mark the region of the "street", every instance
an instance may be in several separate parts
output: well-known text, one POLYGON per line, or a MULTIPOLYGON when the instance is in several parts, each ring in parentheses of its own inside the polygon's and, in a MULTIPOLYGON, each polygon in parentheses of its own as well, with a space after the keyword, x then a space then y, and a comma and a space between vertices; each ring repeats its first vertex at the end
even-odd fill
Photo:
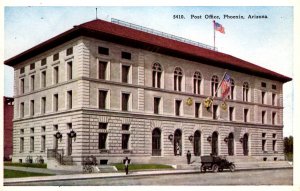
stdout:
POLYGON ((205 173, 181 174, 177 175, 167 175, 145 176, 131 176, 125 177, 107 178, 87 179, 81 180, 59 181, 37 182, 22 183, 12 184, 15 186, 117 186, 140 185, 152 185, 150 186, 158 185, 167 185, 171 186, 176 185, 183 185, 187 186, 192 185, 293 185, 293 169, 275 169, 273 170, 257 170, 247 171, 225 172, 213 173, 209 172, 205 173))

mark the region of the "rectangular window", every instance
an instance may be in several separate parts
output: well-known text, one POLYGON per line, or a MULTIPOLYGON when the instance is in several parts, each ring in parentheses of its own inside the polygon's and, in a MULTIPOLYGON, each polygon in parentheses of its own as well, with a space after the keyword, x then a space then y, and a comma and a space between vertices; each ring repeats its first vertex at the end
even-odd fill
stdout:
POLYGON ((262 141, 262 151, 266 151, 266 140, 264 138, 262 141))
POLYGON ((35 63, 31 63, 30 66, 30 70, 34 70, 35 68, 35 63))
POLYGON ((216 120, 218 119, 218 105, 213 105, 213 119, 216 120))
POLYGON ((160 98, 156 97, 154 97, 154 112, 155 114, 159 114, 160 102, 160 98))
POLYGON ((46 127, 44 126, 41 127, 41 132, 44 133, 46 131, 46 127))
POLYGON ((122 59, 126 59, 131 60, 131 53, 127 52, 122 52, 121 55, 122 59))
POLYGON ((20 81, 20 93, 23 94, 24 94, 25 90, 24 79, 23 77, 20 81))
POLYGON ((129 142, 130 134, 122 134, 122 148, 123 150, 127 150, 129 147, 128 148, 129 143, 128 145, 129 142))
POLYGON ((70 62, 67 62, 67 80, 69 80, 73 79, 73 66, 72 68, 73 64, 71 60, 70 62))
POLYGON ((181 111, 181 100, 176 100, 175 103, 175 114, 176 116, 180 116, 181 114, 180 109, 181 111))
POLYGON ((101 54, 105 55, 109 55, 109 48, 103 47, 98 47, 98 53, 101 54))
POLYGON ((30 103, 30 116, 34 116, 35 114, 34 100, 31 100, 30 103))
POLYGON ((244 109, 244 122, 248 122, 248 109, 244 109))
POLYGON ((122 111, 128 111, 129 109, 128 105, 129 107, 129 98, 130 94, 124 93, 122 93, 122 111))
POLYGON ((130 127, 130 125, 128 124, 122 124, 122 130, 128 131, 130 127))
POLYGON ((234 107, 229 107, 229 121, 233 121, 234 109, 234 107))
POLYGON ((272 125, 276 125, 276 112, 272 112, 272 125))
POLYGON ((266 133, 262 133, 262 138, 266 138, 266 133))
POLYGON ((273 90, 276 90, 277 89, 276 85, 273 84, 272 87, 273 90))
POLYGON ((20 140, 20 152, 24 152, 24 137, 21 137, 20 140))
POLYGON ((100 122, 99 125, 99 129, 107 129, 107 127, 108 123, 104 123, 100 122))
POLYGON ((47 62, 46 58, 45 58, 41 60, 41 66, 43 66, 47 64, 47 62))
POLYGON ((106 145, 107 133, 99 133, 99 140, 98 144, 99 142, 98 148, 101 149, 106 149, 106 145))
POLYGON ((72 95, 72 91, 71 90, 67 92, 67 109, 72 109, 72 101, 73 103, 72 95))
POLYGON ((98 98, 99 104, 99 109, 106 109, 107 108, 106 105, 107 95, 107 91, 101 90, 99 90, 99 100, 98 98))
POLYGON ((265 116, 266 118, 265 114, 266 116, 266 111, 262 111, 262 124, 265 124, 265 116))
POLYGON ((24 116, 24 102, 21 102, 20 105, 20 117, 23 118, 24 116))
POLYGON ((71 47, 67 49, 66 52, 66 56, 72 55, 73 53, 73 47, 71 47))
POLYGON ((31 75, 30 79, 30 83, 31 91, 34 91, 35 89, 35 75, 31 75))
POLYGON ((20 133, 21 135, 24 134, 24 129, 20 129, 20 133))
POLYGON ((276 106, 276 94, 273 93, 272 96, 272 105, 275 106, 276 106))
POLYGON ((33 134, 34 132, 34 128, 30 128, 30 133, 33 134))
POLYGON ((72 123, 67 123, 67 127, 70 131, 72 128, 72 123))
POLYGON ((41 138, 41 151, 45 151, 46 140, 46 136, 44 135, 42 135, 41 138))
POLYGON ((272 135, 272 138, 276 139, 274 138, 276 138, 276 134, 274 132, 272 135))
POLYGON ((41 114, 45 114, 46 112, 46 97, 42 97, 41 100, 41 114))
POLYGON ((272 150, 274 151, 278 150, 276 148, 276 140, 272 140, 272 150))
POLYGON ((125 83, 129 83, 128 79, 130 66, 124 65, 122 65, 122 82, 125 83))
POLYGON ((53 74, 53 80, 54 84, 57 84, 59 81, 59 67, 57 66, 52 69, 54 69, 53 74))
POLYGON ((53 61, 55 61, 59 59, 59 53, 57 53, 53 55, 53 61))
POLYGON ((53 99, 53 108, 54 112, 57 112, 58 110, 58 94, 54 94, 53 99))
POLYGON ((99 71, 98 70, 99 79, 106 79, 106 74, 107 66, 107 62, 99 61, 98 69, 99 71))
POLYGON ((32 137, 34 136, 30 137, 30 152, 34 152, 34 137, 32 137))
POLYGON ((199 103, 195 102, 195 117, 198 118, 201 116, 199 114, 201 103, 199 103))
POLYGON ((25 72, 25 67, 21 67, 23 68, 20 68, 20 74, 26 73, 25 72))
POLYGON ((46 71, 42 71, 41 74, 41 86, 42 88, 46 87, 46 71))
POLYGON ((267 88, 266 87, 266 83, 265 82, 261 82, 261 87, 267 88))
POLYGON ((265 96, 266 92, 261 92, 261 97, 262 101, 261 99, 263 105, 264 103, 265 105, 265 96))
POLYGON ((58 125, 53 125, 53 131, 58 131, 58 125))

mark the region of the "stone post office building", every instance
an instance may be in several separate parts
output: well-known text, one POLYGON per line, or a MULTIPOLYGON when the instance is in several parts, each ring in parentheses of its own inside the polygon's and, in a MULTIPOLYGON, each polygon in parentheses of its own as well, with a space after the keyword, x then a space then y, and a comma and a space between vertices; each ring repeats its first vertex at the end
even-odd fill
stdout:
POLYGON ((283 160, 283 83, 290 81, 290 78, 232 56, 213 50, 207 46, 149 29, 116 20, 109 22, 97 19, 77 26, 5 61, 6 65, 14 67, 14 116, 13 139, 13 162, 21 162, 41 156, 47 163, 47 152, 53 151, 64 159, 72 160, 75 164, 80 164, 83 156, 96 156, 99 163, 115 163, 128 156, 135 162, 164 162, 177 158, 184 158, 188 150, 196 157, 209 154, 226 155, 234 157, 250 157, 260 160, 283 160), (204 108, 204 100, 214 94, 223 77, 225 71, 231 76, 230 93, 226 102, 228 106, 226 111, 219 106, 222 102, 219 91, 210 109, 204 108))

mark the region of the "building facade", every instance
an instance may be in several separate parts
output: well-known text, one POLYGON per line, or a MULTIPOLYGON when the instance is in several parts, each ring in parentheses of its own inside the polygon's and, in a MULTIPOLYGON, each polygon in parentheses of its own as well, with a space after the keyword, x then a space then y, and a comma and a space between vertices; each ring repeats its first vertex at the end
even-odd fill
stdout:
POLYGON ((3 136, 4 144, 4 161, 7 161, 12 159, 13 149, 13 129, 14 103, 14 99, 10 97, 5 97, 4 95, 3 100, 3 106, 4 106, 3 110, 4 132, 3 136))
POLYGON ((77 26, 6 61, 6 64, 14 67, 15 75, 15 96, 13 142, 13 162, 23 162, 29 158, 34 159, 41 156, 47 161, 47 151, 57 152, 78 164, 82 161, 83 156, 95 155, 100 163, 116 163, 127 155, 135 162, 147 162, 157 160, 166 161, 175 157, 184 158, 189 149, 195 157, 212 154, 252 157, 261 160, 283 160, 283 83, 292 80, 290 78, 252 64, 232 56, 120 25, 100 20, 95 20, 77 26), (219 91, 210 109, 204 108, 204 99, 213 95, 221 82, 225 71, 231 76, 230 94, 226 100, 228 107, 223 110, 221 106, 222 101, 219 91))

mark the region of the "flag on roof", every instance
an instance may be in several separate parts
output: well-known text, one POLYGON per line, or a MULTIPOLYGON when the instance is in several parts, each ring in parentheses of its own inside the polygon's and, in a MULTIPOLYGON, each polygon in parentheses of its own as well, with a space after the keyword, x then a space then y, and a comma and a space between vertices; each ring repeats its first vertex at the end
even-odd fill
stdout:
POLYGON ((221 95, 224 100, 225 98, 228 94, 230 91, 230 75, 226 73, 224 77, 222 82, 221 83, 221 95))
POLYGON ((225 28, 220 24, 216 22, 214 22, 214 28, 215 30, 220 32, 224 34, 225 34, 225 28))

